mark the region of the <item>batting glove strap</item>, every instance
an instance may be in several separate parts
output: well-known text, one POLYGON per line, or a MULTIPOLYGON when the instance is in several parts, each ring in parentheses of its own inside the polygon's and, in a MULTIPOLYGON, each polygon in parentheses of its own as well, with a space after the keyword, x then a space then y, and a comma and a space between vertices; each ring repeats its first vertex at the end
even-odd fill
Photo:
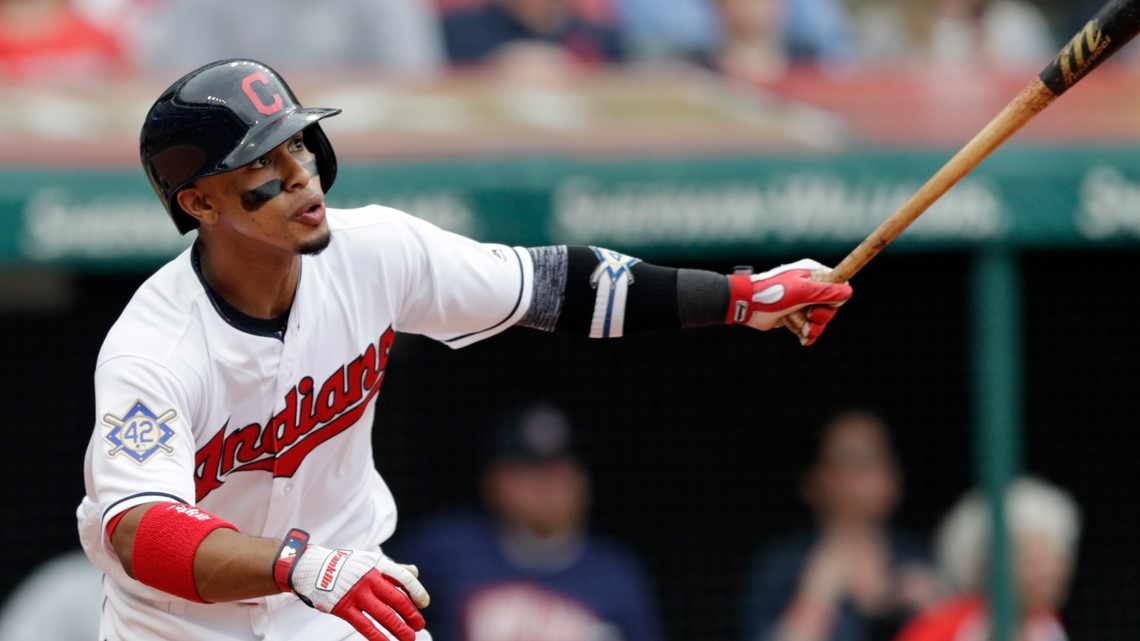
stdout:
POLYGON ((310 545, 303 555, 294 561, 290 580, 292 588, 305 603, 322 612, 330 613, 350 623, 358 632, 371 641, 388 641, 381 628, 402 641, 414 641, 416 631, 424 629, 425 621, 418 609, 427 605, 429 598, 425 589, 410 571, 380 553, 326 548, 310 545))
POLYGON ((294 528, 284 538, 276 556, 273 569, 273 577, 279 589, 283 592, 292 592, 292 573, 296 562, 305 552, 308 546, 309 534, 305 531, 294 528))
POLYGON ((753 289, 750 275, 737 273, 728 277, 730 288, 730 303, 727 311, 726 324, 739 324, 746 323, 751 315, 751 298, 753 289))

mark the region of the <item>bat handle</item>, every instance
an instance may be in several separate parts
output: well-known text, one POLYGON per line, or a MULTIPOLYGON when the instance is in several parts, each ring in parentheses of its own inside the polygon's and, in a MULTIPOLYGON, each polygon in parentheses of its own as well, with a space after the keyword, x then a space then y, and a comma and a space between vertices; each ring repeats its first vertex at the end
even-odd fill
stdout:
POLYGON ((782 320, 782 324, 798 338, 803 338, 802 329, 807 322, 807 318, 806 313, 802 310, 798 310, 786 316, 782 320))
MULTIPOLYGON (((843 278, 842 273, 846 271, 845 264, 856 262, 852 253, 833 269, 825 272, 820 271, 813 274, 811 279, 821 282, 832 284, 846 282, 850 277, 843 278)), ((806 311, 800 309, 784 317, 781 324, 799 338, 803 336, 802 331, 808 321, 806 311)))

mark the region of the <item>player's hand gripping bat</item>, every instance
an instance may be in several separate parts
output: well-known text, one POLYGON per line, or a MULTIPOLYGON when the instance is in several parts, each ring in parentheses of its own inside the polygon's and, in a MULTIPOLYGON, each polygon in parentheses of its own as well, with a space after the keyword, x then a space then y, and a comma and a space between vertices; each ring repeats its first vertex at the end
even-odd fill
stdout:
MULTIPOLYGON (((945 164, 911 197, 829 272, 820 273, 817 278, 825 282, 838 283, 848 281, 956 183, 972 170, 993 151, 1040 112, 1104 61, 1113 55, 1140 32, 1140 0, 1110 0, 1029 84, 995 117, 945 164)), ((784 318, 784 324, 800 337, 805 318, 801 311, 784 318)))

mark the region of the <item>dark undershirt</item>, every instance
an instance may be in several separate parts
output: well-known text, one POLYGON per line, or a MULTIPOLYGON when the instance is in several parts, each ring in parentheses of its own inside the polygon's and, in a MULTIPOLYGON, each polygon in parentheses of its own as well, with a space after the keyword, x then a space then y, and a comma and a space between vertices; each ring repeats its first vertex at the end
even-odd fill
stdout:
POLYGON ((204 288, 214 308, 227 323, 239 330, 254 335, 275 337, 282 341, 288 325, 291 307, 281 314, 273 318, 265 319, 250 316, 242 312, 228 302, 212 289, 202 274, 199 254, 196 245, 192 247, 191 256, 193 268, 204 288))

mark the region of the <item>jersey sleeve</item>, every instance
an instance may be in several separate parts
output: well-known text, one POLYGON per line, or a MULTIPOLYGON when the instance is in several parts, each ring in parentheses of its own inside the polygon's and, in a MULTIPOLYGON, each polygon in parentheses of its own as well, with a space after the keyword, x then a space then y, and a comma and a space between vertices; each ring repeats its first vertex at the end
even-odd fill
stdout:
POLYGON ((526 312, 531 302, 534 269, 530 255, 525 249, 498 244, 482 243, 441 229, 424 221, 407 216, 403 244, 405 264, 402 292, 395 328, 400 331, 425 335, 454 348, 462 347, 496 334, 516 324, 526 312))
POLYGON ((167 501, 194 504, 196 496, 194 483, 195 447, 190 423, 189 400, 185 388, 170 371, 158 364, 136 356, 120 356, 100 364, 95 373, 96 410, 95 431, 89 451, 90 475, 103 529, 111 518, 132 507, 146 503, 167 501))

